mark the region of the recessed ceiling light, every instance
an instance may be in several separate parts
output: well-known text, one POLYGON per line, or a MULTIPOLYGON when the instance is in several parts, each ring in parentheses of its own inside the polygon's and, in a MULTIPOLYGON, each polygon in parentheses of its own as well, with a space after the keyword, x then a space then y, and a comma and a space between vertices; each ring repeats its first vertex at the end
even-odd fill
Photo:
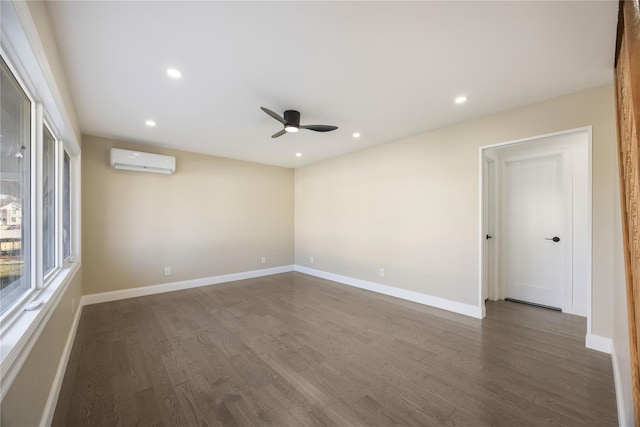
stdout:
POLYGON ((356 132, 355 131, 352 135, 353 138, 358 138, 362 135, 360 133, 356 132))
POLYGON ((170 68, 168 69, 167 70, 167 74, 171 77, 175 79, 177 79, 181 78, 182 75, 180 71, 176 69, 170 68))
POLYGON ((297 158, 298 157, 302 157, 302 153, 299 153, 299 152, 295 154, 297 158))
POLYGON ((455 103, 457 104, 461 104, 466 102, 467 101, 467 97, 463 95, 461 96, 457 96, 459 97, 455 98, 455 103))
POLYGON ((156 122, 152 120, 147 120, 146 119, 145 124, 150 127, 154 127, 156 126, 156 122))

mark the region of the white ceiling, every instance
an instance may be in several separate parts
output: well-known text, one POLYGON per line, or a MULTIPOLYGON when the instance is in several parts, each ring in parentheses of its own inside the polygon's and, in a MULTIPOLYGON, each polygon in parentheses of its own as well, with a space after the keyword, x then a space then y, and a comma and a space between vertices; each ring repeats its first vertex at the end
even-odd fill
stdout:
POLYGON ((172 148, 287 167, 297 167, 458 122, 611 82, 618 1, 596 2, 321 2, 49 1, 48 6, 83 133, 148 143, 172 148), (299 109, 302 124, 326 124, 340 126, 335 132, 319 133, 305 130, 272 140, 271 136, 283 126, 261 111, 260 105, 282 114, 285 109, 299 109), (172 80, 165 73, 170 66, 182 71, 182 80, 172 80), (467 104, 457 105, 452 100, 461 93, 469 97, 467 104), (154 129, 144 125, 148 118, 158 122, 154 129), (356 130, 363 135, 357 140, 351 136, 356 130))

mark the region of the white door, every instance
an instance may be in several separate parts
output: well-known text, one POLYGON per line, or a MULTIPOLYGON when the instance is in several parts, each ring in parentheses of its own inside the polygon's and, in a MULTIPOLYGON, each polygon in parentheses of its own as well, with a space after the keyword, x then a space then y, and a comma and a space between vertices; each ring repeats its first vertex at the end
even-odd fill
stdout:
POLYGON ((506 297, 557 308, 563 308, 564 282, 563 217, 562 206, 562 155, 554 155, 533 159, 505 162, 504 175, 504 207, 505 211, 504 246, 506 297))

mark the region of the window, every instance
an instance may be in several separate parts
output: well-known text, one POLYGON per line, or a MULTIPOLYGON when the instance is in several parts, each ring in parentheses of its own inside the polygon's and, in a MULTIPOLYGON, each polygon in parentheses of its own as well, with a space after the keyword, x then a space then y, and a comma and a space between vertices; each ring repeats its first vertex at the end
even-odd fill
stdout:
POLYGON ((66 261, 71 255, 71 213, 70 190, 71 186, 70 181, 71 176, 70 167, 71 160, 69 155, 65 150, 64 154, 63 165, 63 257, 66 261))
POLYGON ((56 271, 62 267, 62 261, 71 256, 70 236, 71 232, 70 201, 71 157, 61 146, 62 142, 58 140, 48 124, 43 122, 40 106, 33 103, 28 91, 21 84, 4 58, 0 56, 0 101, 1 105, 0 126, 0 317, 31 289, 42 289, 50 283, 56 271), (38 139, 33 135, 32 128, 42 128, 42 133, 38 139), (32 206, 32 195, 37 188, 37 198, 32 206), (39 225, 31 226, 33 218, 38 218, 39 225))
POLYGON ((55 171, 56 167, 56 140, 46 126, 44 125, 42 154, 43 160, 42 201, 43 205, 43 270, 45 275, 51 272, 56 266, 56 199, 56 175, 55 171))
POLYGON ((0 86, 2 90, 0 94, 1 113, 0 118, 0 314, 4 313, 21 296, 31 288, 30 230, 31 210, 30 202, 31 174, 31 102, 13 75, 5 62, 0 57, 0 86))
MULTIPOLYGON (((55 80, 46 61, 46 54, 36 42, 40 36, 33 24, 30 8, 23 2, 0 2, 1 15, 0 60, 0 349, 0 396, 4 396, 28 358, 41 330, 47 323, 58 304, 62 304, 66 293, 80 269, 80 257, 73 259, 79 249, 79 218, 72 214, 74 207, 78 207, 80 194, 73 191, 79 179, 74 158, 79 159, 80 149, 64 100, 51 82, 55 80), (35 309, 28 311, 22 310, 29 305, 35 309)), ((75 314, 75 304, 70 302, 75 314)))

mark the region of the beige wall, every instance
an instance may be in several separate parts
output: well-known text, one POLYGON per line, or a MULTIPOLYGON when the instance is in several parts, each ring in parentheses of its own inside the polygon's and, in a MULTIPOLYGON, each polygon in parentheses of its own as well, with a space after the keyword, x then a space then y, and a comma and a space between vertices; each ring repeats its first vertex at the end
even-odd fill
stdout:
POLYGON ((430 132, 296 170, 295 185, 295 234, 296 264, 478 306, 479 237, 479 147, 586 126, 593 125, 593 334, 611 338, 613 332, 614 226, 619 204, 614 195, 617 177, 613 87, 605 86, 561 97, 430 132), (379 268, 385 268, 385 278, 378 277, 379 268))
POLYGON ((59 364, 75 315, 72 311, 72 298, 77 306, 82 295, 82 269, 78 270, 51 316, 48 322, 21 369, 1 403, 0 410, 0 426, 36 426, 40 424, 59 364))
POLYGON ((293 171, 288 169, 202 155, 89 136, 83 137, 82 175, 83 250, 84 284, 85 294, 91 294, 288 265, 293 264, 293 171), (109 152, 112 147, 171 155, 177 157, 177 172, 171 175, 115 170, 109 166, 109 152), (164 276, 165 266, 171 267, 173 276, 164 276), (261 264, 261 256, 266 256, 267 263, 261 264))

